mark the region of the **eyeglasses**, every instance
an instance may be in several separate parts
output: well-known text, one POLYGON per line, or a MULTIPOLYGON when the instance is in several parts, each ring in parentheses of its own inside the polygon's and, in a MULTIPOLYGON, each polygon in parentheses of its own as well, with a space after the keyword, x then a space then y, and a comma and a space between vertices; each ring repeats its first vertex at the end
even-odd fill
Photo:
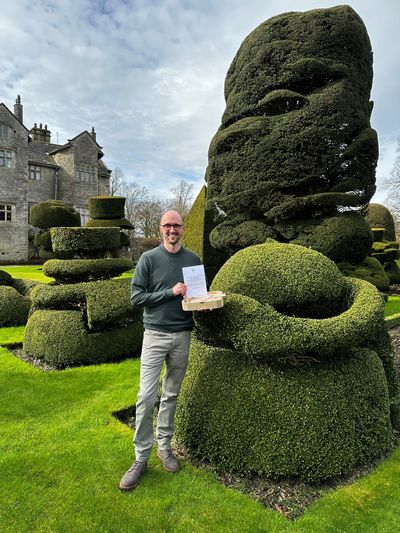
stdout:
POLYGON ((175 230, 179 230, 184 226, 181 224, 172 224, 166 223, 168 224, 159 225, 162 227, 167 230, 169 230, 173 228, 175 230))

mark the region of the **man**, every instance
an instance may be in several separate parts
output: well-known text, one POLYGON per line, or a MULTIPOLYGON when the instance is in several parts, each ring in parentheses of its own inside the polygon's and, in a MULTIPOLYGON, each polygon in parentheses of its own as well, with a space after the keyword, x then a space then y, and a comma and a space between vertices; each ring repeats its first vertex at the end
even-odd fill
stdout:
POLYGON ((182 216, 177 212, 172 210, 163 215, 160 222, 160 229, 163 241, 160 246, 143 254, 137 264, 131 286, 131 300, 133 305, 144 306, 143 320, 145 329, 141 356, 140 387, 136 409, 136 429, 134 440, 136 460, 120 481, 120 490, 130 490, 136 487, 142 475, 146 470, 154 440, 153 433, 153 420, 154 408, 158 398, 158 385, 164 361, 167 367, 163 379, 163 391, 158 412, 157 431, 158 455, 165 469, 171 472, 177 472, 181 466, 171 451, 171 443, 177 399, 187 365, 191 331, 193 327, 192 313, 183 311, 181 302, 186 293, 186 287, 183 281, 182 267, 201 264, 199 257, 183 248, 180 241, 183 230, 182 216))

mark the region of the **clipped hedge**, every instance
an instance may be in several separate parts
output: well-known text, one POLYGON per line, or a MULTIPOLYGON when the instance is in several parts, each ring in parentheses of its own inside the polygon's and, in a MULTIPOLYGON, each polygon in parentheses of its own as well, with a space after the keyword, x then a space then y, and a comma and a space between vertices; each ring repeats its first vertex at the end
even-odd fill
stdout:
POLYGON ((12 285, 13 278, 12 277, 8 272, 1 270, 0 271, 0 287, 1 285, 5 285, 7 286, 12 285))
POLYGON ((28 279, 17 278, 13 278, 12 282, 12 286, 21 294, 24 296, 28 296, 31 292, 34 287, 38 286, 42 286, 43 284, 37 281, 32 280, 28 279))
POLYGON ((91 219, 86 223, 86 227, 117 227, 127 229, 134 229, 134 227, 129 220, 124 217, 123 218, 103 219, 91 219))
POLYGON ((87 315, 86 319, 89 330, 95 330, 121 323, 128 319, 140 319, 142 312, 141 308, 133 307, 130 300, 130 278, 100 281, 67 285, 42 285, 31 292, 32 306, 32 311, 51 309, 56 310, 75 310, 79 307, 87 315))
POLYGON ((111 196, 96 196, 94 197, 89 197, 88 202, 90 218, 94 219, 120 219, 124 218, 125 214, 125 197, 111 196))
POLYGON ((231 257, 216 276, 211 288, 226 292, 225 306, 210 313, 195 313, 195 341, 191 347, 189 368, 182 389, 177 419, 177 438, 192 455, 208 460, 216 467, 245 474, 255 472, 277 477, 288 476, 314 481, 337 475, 377 458, 391 448, 393 428, 400 426, 399 388, 388 331, 384 319, 384 300, 374 286, 362 280, 344 278, 332 261, 317 252, 294 245, 268 242, 241 251, 231 257))
POLYGON ((375 257, 366 257, 362 262, 356 265, 352 265, 351 263, 344 262, 337 265, 344 276, 365 280, 373 284, 378 290, 383 291, 388 290, 390 286, 390 281, 388 276, 380 262, 375 257))
POLYGON ((108 228, 90 228, 68 227, 56 227, 50 229, 51 235, 52 247, 54 252, 73 252, 78 253, 95 252, 117 248, 120 244, 120 233, 119 228, 114 227, 108 228))
POLYGON ((389 261, 384 264, 384 270, 390 281, 390 284, 400 284, 400 269, 398 265, 395 261, 389 261))
POLYGON ((390 449, 392 441, 387 386, 385 376, 380 359, 374 351, 366 349, 345 352, 346 357, 313 365, 288 368, 284 370, 259 363, 248 365, 246 353, 212 346, 195 339, 192 343, 189 366, 183 383, 177 412, 176 437, 179 443, 187 448, 192 456, 209 461, 219 469, 247 474, 255 472, 273 477, 289 476, 314 481, 342 474, 357 465, 366 463, 380 456, 390 449))
POLYGON ((30 300, 19 293, 14 287, 10 286, 0 285, 0 327, 12 326, 16 326, 25 324, 27 319, 30 307, 30 300))
POLYGON ((87 330, 81 311, 71 310, 42 310, 32 314, 25 329, 24 349, 29 356, 44 360, 57 368, 80 365, 101 363, 113 361, 124 357, 136 355, 140 347, 142 338, 142 324, 138 321, 118 328, 105 330, 100 332, 91 332, 87 330))
POLYGON ((55 278, 56 282, 73 283, 81 281, 90 281, 103 279, 107 279, 118 276, 134 267, 134 263, 130 259, 124 258, 105 258, 103 259, 85 259, 63 260, 52 259, 43 264, 43 271, 47 276, 55 278))
POLYGON ((264 244, 254 245, 238 252, 224 264, 214 279, 212 289, 242 294, 268 305, 287 314, 294 313, 298 316, 314 316, 323 317, 326 313, 335 314, 343 308, 343 301, 349 288, 338 267, 331 261, 316 251, 296 245, 289 245, 271 241, 264 244))
POLYGON ((396 237, 395 232, 395 226, 392 214, 390 212, 385 206, 381 204, 372 203, 368 205, 368 206, 365 218, 371 227, 372 228, 384 228, 384 239, 388 241, 395 241, 396 237))
POLYGON ((47 200, 47 201, 36 204, 31 207, 29 217, 29 221, 31 225, 44 229, 48 229, 52 227, 69 226, 80 226, 80 214, 76 211, 72 205, 60 200, 47 200))

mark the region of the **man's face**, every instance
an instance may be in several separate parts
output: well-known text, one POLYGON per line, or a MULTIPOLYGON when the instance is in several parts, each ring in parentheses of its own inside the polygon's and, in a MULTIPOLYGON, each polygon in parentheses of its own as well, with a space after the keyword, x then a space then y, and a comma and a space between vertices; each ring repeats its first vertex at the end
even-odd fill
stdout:
POLYGON ((183 224, 182 219, 178 213, 172 212, 166 212, 163 216, 160 222, 160 229, 164 244, 175 245, 179 242, 183 231, 183 224))

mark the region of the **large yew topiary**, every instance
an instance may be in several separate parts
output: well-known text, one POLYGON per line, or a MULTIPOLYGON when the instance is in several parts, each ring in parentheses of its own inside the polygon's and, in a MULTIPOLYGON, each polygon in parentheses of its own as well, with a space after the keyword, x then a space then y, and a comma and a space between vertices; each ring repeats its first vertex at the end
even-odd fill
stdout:
POLYGON ((211 231, 210 240, 214 247, 232 252, 253 244, 261 243, 270 237, 282 242, 294 242, 320 250, 331 259, 356 263, 367 256, 372 240, 368 225, 356 211, 368 203, 375 190, 375 170, 378 154, 377 133, 370 127, 372 70, 372 55, 370 42, 363 22, 350 6, 339 6, 333 8, 287 13, 273 17, 260 25, 244 40, 228 71, 225 83, 226 107, 220 127, 210 144, 207 173, 207 209, 216 214, 219 207, 228 215, 211 231), (324 243, 323 234, 329 236, 324 243))
POLYGON ((389 338, 383 316, 384 302, 376 288, 364 281, 345 278, 334 263, 318 252, 296 245, 268 242, 242 250, 229 259, 214 278, 212 289, 226 292, 225 306, 211 313, 196 313, 196 334, 191 350, 189 368, 183 385, 177 420, 177 438, 192 455, 207 460, 219 468, 244 474, 255 472, 277 477, 290 476, 312 481, 339 475, 357 465, 366 464, 389 450, 392 445, 392 426, 399 422, 399 393, 389 338))
POLYGON ((393 217, 388 209, 384 205, 375 203, 369 203, 366 213, 365 218, 371 228, 380 228, 384 229, 384 236, 385 240, 390 241, 396 241, 395 226, 393 217))

